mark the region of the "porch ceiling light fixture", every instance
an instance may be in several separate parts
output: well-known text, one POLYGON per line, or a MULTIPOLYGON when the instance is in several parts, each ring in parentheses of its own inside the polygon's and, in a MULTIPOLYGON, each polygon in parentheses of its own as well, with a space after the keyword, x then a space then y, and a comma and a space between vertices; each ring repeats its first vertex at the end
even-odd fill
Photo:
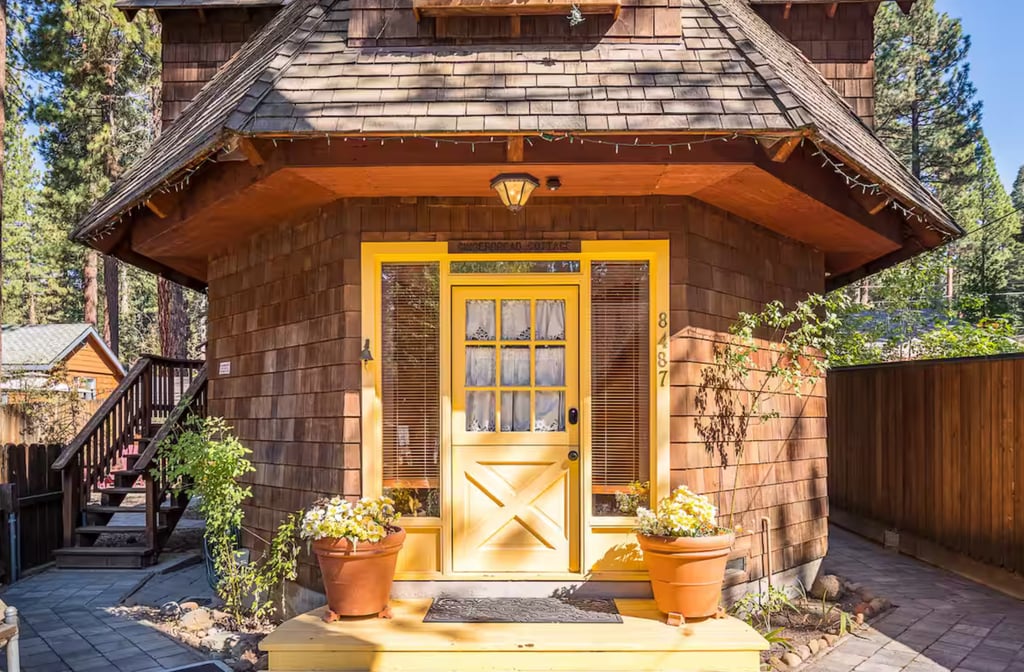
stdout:
POLYGON ((538 179, 531 175, 523 173, 507 173, 496 176, 491 182, 491 187, 497 194, 503 204, 513 213, 519 212, 525 205, 533 192, 540 184, 538 179))

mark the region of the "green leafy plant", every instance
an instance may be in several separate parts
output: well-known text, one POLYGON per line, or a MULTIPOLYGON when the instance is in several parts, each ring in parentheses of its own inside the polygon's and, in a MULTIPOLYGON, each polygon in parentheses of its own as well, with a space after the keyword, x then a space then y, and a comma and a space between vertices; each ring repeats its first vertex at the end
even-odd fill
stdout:
MULTIPOLYGON (((713 347, 713 361, 701 369, 701 381, 694 399, 696 411, 695 426, 708 454, 719 461, 723 471, 730 466, 737 467, 742 460, 750 431, 753 426, 780 418, 778 398, 792 395, 799 399, 815 387, 828 369, 827 354, 833 351, 835 333, 840 324, 838 314, 849 301, 844 295, 811 295, 787 311, 781 301, 770 302, 759 314, 741 313, 726 339, 713 347)), ((734 527, 735 499, 741 470, 735 467, 729 507, 730 527, 734 527)))
POLYGON ((248 458, 250 452, 232 433, 231 429, 223 419, 190 417, 180 432, 161 443, 158 450, 175 493, 183 492, 198 498, 200 511, 206 523, 205 535, 218 578, 217 592, 225 604, 225 610, 238 625, 265 623, 279 605, 283 610, 284 582, 295 579, 299 547, 296 533, 299 514, 292 514, 281 522, 272 540, 263 540, 268 549, 254 561, 244 561, 236 546, 237 531, 244 529, 243 502, 251 496, 251 488, 239 480, 255 470, 248 458), (282 601, 275 604, 276 596, 282 601))
POLYGON ((786 610, 796 613, 800 613, 798 609, 785 592, 771 585, 766 592, 752 592, 748 593, 734 603, 730 610, 735 615, 754 627, 759 629, 763 632, 771 632, 773 615, 786 610))
POLYGON ((791 651, 795 649, 790 640, 781 634, 785 631, 785 627, 779 627, 765 633, 762 633, 762 637, 768 642, 769 646, 777 644, 789 651, 791 651))
POLYGON ((626 492, 619 492, 615 493, 616 507, 621 514, 630 516, 635 515, 640 507, 648 506, 649 502, 650 485, 650 481, 634 481, 630 483, 626 492))

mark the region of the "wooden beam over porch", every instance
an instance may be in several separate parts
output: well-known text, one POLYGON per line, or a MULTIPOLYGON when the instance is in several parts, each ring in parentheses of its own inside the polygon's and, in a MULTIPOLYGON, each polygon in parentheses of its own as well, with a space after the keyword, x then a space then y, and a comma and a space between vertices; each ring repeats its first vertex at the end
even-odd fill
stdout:
POLYGON ((502 171, 529 172, 539 179, 557 177, 562 187, 556 192, 536 190, 532 202, 550 198, 580 198, 610 196, 691 196, 821 250, 844 265, 828 269, 837 276, 903 247, 906 226, 896 213, 856 197, 839 177, 824 169, 795 138, 774 138, 767 152, 757 141, 726 136, 694 138, 690 146, 678 136, 643 136, 643 144, 634 136, 539 140, 487 136, 454 144, 429 138, 381 139, 307 139, 284 143, 255 138, 247 139, 248 153, 260 160, 214 164, 192 178, 191 188, 176 206, 139 219, 132 233, 132 250, 150 258, 175 257, 181 265, 189 257, 202 259, 260 229, 340 198, 430 197, 434 198, 491 197, 490 180, 502 171))

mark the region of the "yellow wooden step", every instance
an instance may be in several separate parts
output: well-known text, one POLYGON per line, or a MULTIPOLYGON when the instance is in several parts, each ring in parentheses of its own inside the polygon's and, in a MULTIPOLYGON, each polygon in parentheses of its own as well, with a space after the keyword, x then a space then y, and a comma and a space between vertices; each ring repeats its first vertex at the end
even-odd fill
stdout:
POLYGON ((616 599, 623 624, 532 624, 422 623, 431 600, 392 601, 393 619, 349 619, 329 624, 322 622, 323 608, 303 614, 282 624, 261 642, 261 648, 269 653, 270 672, 318 671, 377 672, 419 671, 426 672, 470 671, 474 672, 543 671, 619 672, 651 670, 681 672, 758 672, 760 651, 768 648, 767 642, 748 625, 734 618, 693 622, 682 628, 668 626, 651 600, 616 599))

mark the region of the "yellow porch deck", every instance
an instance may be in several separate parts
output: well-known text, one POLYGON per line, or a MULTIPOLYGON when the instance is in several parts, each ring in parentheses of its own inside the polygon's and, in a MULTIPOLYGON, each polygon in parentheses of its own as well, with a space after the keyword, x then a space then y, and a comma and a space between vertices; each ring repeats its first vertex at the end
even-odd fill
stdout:
POLYGON ((758 672, 760 652, 769 645, 747 624, 732 618, 696 622, 682 628, 668 626, 651 600, 615 600, 623 619, 623 624, 525 624, 423 623, 430 599, 393 601, 394 619, 357 619, 327 624, 322 621, 323 607, 287 621, 262 641, 261 648, 269 653, 270 672, 296 671, 315 672, 336 671, 384 672, 403 671, 447 672, 452 671, 555 671, 608 672, 656 670, 667 672, 758 672))

